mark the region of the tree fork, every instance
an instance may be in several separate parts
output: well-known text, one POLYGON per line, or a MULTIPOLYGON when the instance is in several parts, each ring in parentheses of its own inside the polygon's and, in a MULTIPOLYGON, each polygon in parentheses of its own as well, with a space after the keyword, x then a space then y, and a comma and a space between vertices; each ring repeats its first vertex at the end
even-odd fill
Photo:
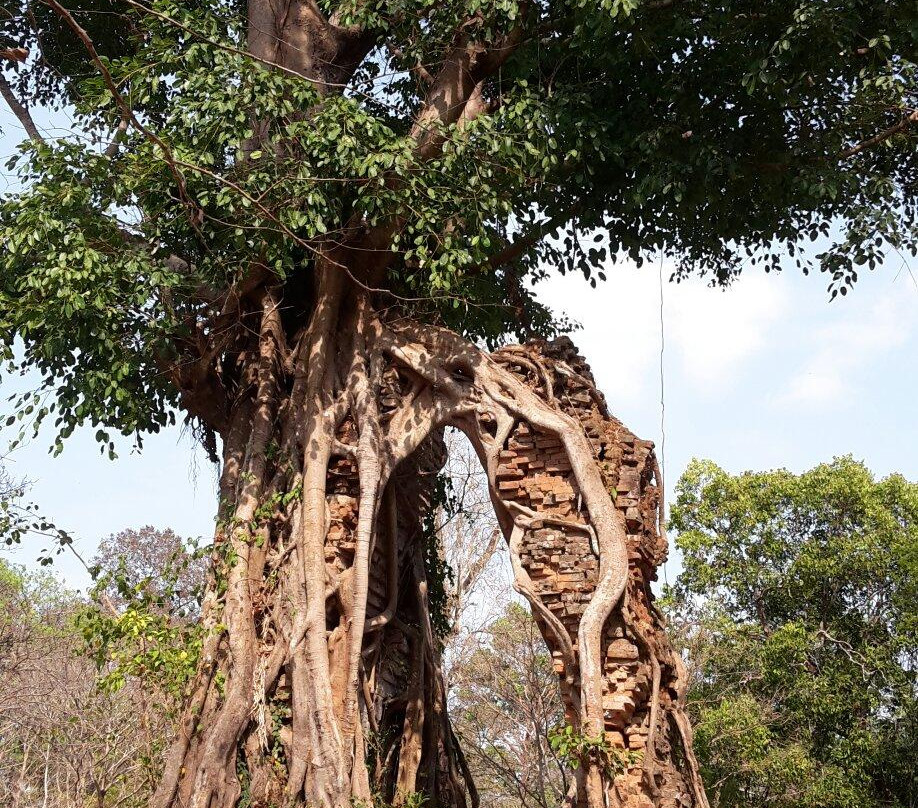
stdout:
POLYGON ((570 722, 583 742, 575 802, 588 808, 706 805, 683 712, 680 664, 668 644, 648 586, 667 549, 660 528, 660 496, 651 443, 639 441, 608 413, 584 363, 567 339, 508 347, 489 355, 452 333, 430 325, 380 319, 367 296, 347 285, 331 263, 320 276, 310 323, 286 341, 279 313, 282 300, 270 289, 259 297, 257 337, 246 355, 225 441, 220 513, 206 616, 205 652, 153 807, 232 808, 244 792, 253 806, 308 804, 333 808, 378 797, 400 805, 415 791, 455 808, 479 802, 446 712, 446 687, 430 613, 423 518, 433 506, 433 479, 444 462, 443 427, 454 426, 467 434, 485 467, 495 513, 510 547, 517 587, 527 598, 555 661, 570 722))

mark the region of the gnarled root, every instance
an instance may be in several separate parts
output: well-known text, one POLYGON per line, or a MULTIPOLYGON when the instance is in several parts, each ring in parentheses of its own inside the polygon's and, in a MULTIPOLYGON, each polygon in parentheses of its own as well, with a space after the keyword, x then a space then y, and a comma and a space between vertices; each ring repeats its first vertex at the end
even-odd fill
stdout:
POLYGON ((153 807, 232 808, 244 786, 254 807, 280 802, 336 808, 377 797, 398 805, 418 790, 449 806, 478 805, 478 795, 449 723, 438 645, 430 613, 423 518, 433 506, 433 479, 443 462, 442 427, 455 426, 468 435, 486 469, 495 513, 510 546, 517 588, 526 596, 553 656, 572 725, 600 746, 634 752, 615 773, 608 765, 615 755, 586 755, 569 802, 592 807, 706 806, 680 703, 678 668, 652 605, 648 584, 664 553, 650 444, 639 441, 610 416, 582 361, 567 341, 517 346, 488 355, 449 331, 409 322, 386 323, 374 313, 367 298, 345 288, 339 273, 322 274, 312 321, 288 338, 279 311, 283 303, 267 291, 259 302, 257 340, 240 354, 231 377, 238 393, 224 441, 221 514, 214 549, 214 577, 208 599, 205 653, 153 807))

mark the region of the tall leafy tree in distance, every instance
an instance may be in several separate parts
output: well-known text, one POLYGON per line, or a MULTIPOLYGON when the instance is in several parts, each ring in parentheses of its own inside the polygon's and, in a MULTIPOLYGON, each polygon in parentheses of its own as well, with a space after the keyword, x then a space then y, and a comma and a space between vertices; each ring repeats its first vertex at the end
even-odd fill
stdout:
MULTIPOLYGON (((43 388, 18 404, 24 425, 53 419, 60 443, 79 426, 91 425, 112 454, 111 431, 141 438, 184 416, 222 466, 213 574, 203 608, 206 631, 199 670, 154 805, 207 808, 288 801, 334 807, 371 798, 374 787, 402 803, 416 790, 452 806, 466 800, 454 739, 445 722, 428 598, 430 567, 419 563, 442 426, 452 424, 469 434, 488 472, 498 517, 507 537, 537 523, 509 505, 494 479, 504 443, 518 424, 558 437, 581 496, 572 531, 590 527, 600 561, 599 583, 578 630, 575 722, 585 750, 603 739, 602 630, 611 613, 622 615, 628 568, 625 515, 615 507, 603 472, 607 447, 593 447, 561 397, 571 367, 482 351, 509 339, 551 334, 560 325, 534 297, 530 283, 552 269, 602 281, 608 260, 668 250, 682 275, 700 273, 726 283, 750 260, 776 268, 786 250, 827 272, 832 293, 847 291, 861 266, 874 267, 889 249, 916 251, 916 13, 909 2, 661 2, 554 0, 376 1, 16 0, 0 11, 1 91, 31 136, 17 162, 25 191, 7 196, 0 207, 0 330, 11 368, 39 373, 43 388), (384 770, 368 772, 364 751, 376 712, 377 674, 395 635, 423 670, 424 712, 393 696, 376 729, 394 728, 384 770), (46 142, 29 114, 34 103, 71 105, 77 118, 73 136, 46 142), (391 594, 368 618, 377 570, 391 594), (819 254, 798 251, 806 239, 822 240, 819 254)), ((598 756, 585 755, 576 788, 580 804, 668 805, 653 776, 692 759, 684 726, 679 741, 651 750, 641 786, 619 795, 598 756)), ((659 634, 643 652, 662 659, 665 641, 659 634)), ((705 804, 698 784, 683 800, 705 804)))
POLYGON ((137 529, 125 529, 102 540, 91 564, 93 575, 99 585, 99 596, 104 596, 114 605, 135 594, 144 593, 164 611, 178 618, 194 618, 206 577, 206 561, 196 549, 197 543, 179 536, 170 529, 159 530, 151 526, 144 526, 137 529))
POLYGON ((918 800, 918 758, 913 744, 918 722, 918 626, 914 609, 918 598, 918 486, 895 474, 878 481, 862 464, 843 457, 799 475, 783 471, 731 475, 709 461, 695 461, 681 478, 671 520, 686 564, 674 591, 673 617, 684 633, 694 672, 688 698, 696 721, 697 749, 712 802, 720 808, 774 806, 785 808, 840 808, 847 806, 906 808, 918 800))

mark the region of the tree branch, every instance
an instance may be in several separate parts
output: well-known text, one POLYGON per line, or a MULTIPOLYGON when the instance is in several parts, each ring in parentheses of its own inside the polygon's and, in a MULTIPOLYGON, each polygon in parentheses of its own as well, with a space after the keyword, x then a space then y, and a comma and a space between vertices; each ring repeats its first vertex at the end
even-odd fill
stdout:
POLYGON ((117 155, 124 136, 130 124, 130 120, 122 115, 122 117, 111 141, 104 150, 104 155, 109 158, 113 158, 117 155))
POLYGON ((561 227, 575 215, 580 208, 580 203, 575 203, 516 239, 491 257, 483 268, 495 269, 515 261, 547 235, 561 227))
POLYGON ((300 78, 316 83, 320 80, 316 77, 305 75, 301 72, 293 69, 249 50, 235 47, 218 41, 168 15, 135 0, 124 0, 127 4, 141 12, 151 15, 180 29, 201 41, 226 52, 246 57, 293 77, 300 78))
POLYGON ((918 109, 913 109, 910 114, 902 118, 899 122, 883 131, 868 139, 863 141, 852 147, 843 151, 839 155, 840 159, 846 159, 883 142, 895 135, 906 130, 912 125, 918 122, 918 109))
POLYGON ((107 88, 115 100, 123 117, 150 141, 161 149, 164 158, 176 182, 181 200, 189 210, 189 217, 194 229, 198 230, 198 218, 200 211, 187 194, 185 179, 177 165, 170 147, 157 135, 142 124, 137 118, 132 109, 118 88, 109 70, 100 57, 91 39, 85 29, 79 24, 68 10, 55 0, 43 0, 66 22, 86 48, 92 62, 102 76, 107 88))
POLYGON ((281 65, 283 70, 293 72, 306 78, 323 94, 332 89, 343 89, 376 40, 372 33, 357 26, 342 26, 337 23, 338 15, 327 18, 315 0, 287 0, 277 6, 267 0, 249 2, 249 31, 248 46, 255 57, 281 65))
POLYGON ((0 93, 31 139, 35 142, 44 142, 44 139, 39 132, 29 111, 16 97, 6 77, 0 71, 0 93))
MULTIPOLYGON (((523 41, 524 28, 521 22, 498 42, 490 46, 465 39, 459 43, 445 60, 430 89, 411 130, 411 136, 418 144, 416 152, 423 160, 436 155, 445 139, 441 129, 458 122, 483 82, 497 71, 523 41)), ((479 113, 485 109, 483 104, 479 113)))
MULTIPOLYGON (((902 113, 907 113, 895 124, 871 137, 837 153, 834 159, 843 160, 852 157, 884 142, 897 134, 903 133, 918 122, 918 109, 905 108, 902 113)), ((758 162, 753 165, 759 170, 777 173, 786 171, 793 166, 788 162, 776 162, 758 162)), ((808 164, 816 165, 825 163, 834 158, 818 158, 809 160, 808 164)))

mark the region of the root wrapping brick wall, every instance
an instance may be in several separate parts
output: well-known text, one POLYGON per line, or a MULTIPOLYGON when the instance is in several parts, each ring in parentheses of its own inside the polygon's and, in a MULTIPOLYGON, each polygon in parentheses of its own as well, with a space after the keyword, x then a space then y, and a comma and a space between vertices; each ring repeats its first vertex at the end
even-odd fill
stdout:
MULTIPOLYGON (((615 610, 606 627, 602 644, 605 657, 603 699, 606 739, 615 748, 640 753, 640 758, 615 780, 616 795, 625 808, 687 808, 697 804, 689 780, 673 762, 672 746, 682 742, 670 716, 677 710, 682 668, 665 639, 661 618, 654 605, 650 585, 667 553, 667 542, 660 528, 660 483, 652 442, 640 440, 609 414, 602 396, 595 389, 590 370, 568 339, 526 345, 527 356, 512 348, 503 359, 543 397, 551 396, 559 408, 578 419, 591 444, 617 508, 624 514, 628 537, 630 579, 626 595, 628 620, 622 607, 615 610), (553 382, 550 392, 543 376, 532 372, 530 362, 548 368, 553 382), (651 730, 652 701, 659 702, 651 730), (653 796, 647 797, 647 779, 653 796), (658 672, 654 694, 655 666, 658 672)), ((576 651, 578 626, 595 588, 600 562, 587 532, 546 525, 525 531, 519 556, 539 598, 566 628, 576 651)), ((496 479, 499 496, 541 513, 587 524, 571 466, 558 437, 538 432, 526 423, 516 424, 501 454, 496 479)), ((534 613, 553 655, 554 667, 559 676, 570 720, 575 720, 563 657, 544 619, 534 613)))
MULTIPOLYGON (((500 349, 491 356, 555 408, 579 421, 627 532, 629 578, 626 593, 606 623, 602 637, 603 675, 602 707, 606 742, 630 762, 613 781, 614 799, 621 808, 707 808, 691 749, 689 726, 682 707, 684 679, 681 663, 668 644, 650 587, 668 550, 661 528, 661 482, 652 442, 638 439, 609 413, 604 399, 595 387, 590 369, 568 338, 500 349)), ((561 647, 542 614, 533 613, 550 649, 570 722, 577 726, 576 699, 579 686, 576 655, 580 622, 596 588, 601 563, 569 459, 561 439, 517 418, 504 444, 491 482, 495 499, 507 509, 514 503, 545 520, 534 519, 518 546, 519 560, 532 585, 531 594, 559 620, 574 647, 574 670, 567 670, 561 647)), ((406 691, 412 683, 412 628, 406 619, 395 619, 375 641, 375 669, 368 719, 383 732, 387 723, 402 721, 406 691)), ((443 464, 443 443, 438 432, 398 472, 398 566, 403 580, 421 552, 419 516, 429 504, 429 479, 443 464)), ((330 467, 327 488, 329 528, 325 545, 330 579, 342 577, 341 594, 346 602, 357 517, 357 475, 354 460, 343 456, 330 467)), ((373 548, 367 614, 381 614, 388 604, 387 558, 382 539, 373 548)), ((386 379, 391 391, 382 404, 393 409, 403 393, 398 376, 391 372, 386 379)), ((346 421, 338 435, 340 443, 353 445, 356 430, 346 421)))

